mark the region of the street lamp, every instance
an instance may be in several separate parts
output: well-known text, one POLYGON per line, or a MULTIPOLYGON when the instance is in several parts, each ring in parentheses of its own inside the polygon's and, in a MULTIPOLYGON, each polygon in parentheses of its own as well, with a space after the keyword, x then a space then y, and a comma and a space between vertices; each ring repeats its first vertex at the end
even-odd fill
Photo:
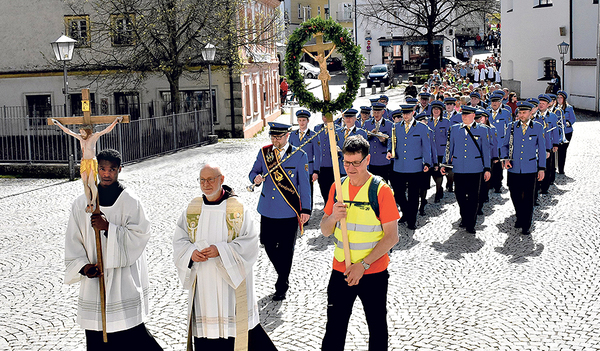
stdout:
POLYGON ((211 90, 212 84, 211 63, 214 59, 216 52, 216 48, 213 44, 209 43, 200 51, 204 60, 208 62, 209 84, 210 115, 211 123, 211 133, 214 134, 214 122, 213 109, 212 88, 211 90))
POLYGON ((65 117, 69 117, 69 113, 68 92, 67 69, 66 65, 67 61, 71 61, 75 45, 77 41, 64 35, 63 35, 55 41, 51 43, 56 59, 63 62, 64 78, 64 84, 63 93, 65 97, 65 105, 64 109, 65 117))
POLYGON ((569 48, 569 44, 563 41, 563 42, 557 45, 559 53, 559 54, 563 55, 561 56, 562 66, 562 83, 561 90, 565 90, 566 85, 565 82, 565 77, 564 68, 565 66, 564 55, 568 53, 569 48))

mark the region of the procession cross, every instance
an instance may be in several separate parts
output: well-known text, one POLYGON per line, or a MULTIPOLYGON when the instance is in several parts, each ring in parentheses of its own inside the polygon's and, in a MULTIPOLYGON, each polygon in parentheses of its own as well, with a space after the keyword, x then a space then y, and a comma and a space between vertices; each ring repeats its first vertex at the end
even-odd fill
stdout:
MULTIPOLYGON (((97 162, 95 158, 96 143, 100 136, 111 131, 118 122, 129 123, 129 115, 105 116, 91 116, 90 99, 89 89, 82 89, 82 105, 83 117, 70 117, 48 118, 46 122, 50 125, 56 125, 69 135, 73 136, 79 140, 82 148, 82 159, 80 165, 80 172, 88 204, 85 211, 95 214, 101 214, 99 207, 99 200, 97 194, 97 162), (108 127, 98 133, 93 133, 92 125, 111 123, 108 127), (80 128, 81 134, 75 133, 63 125, 72 125, 77 124, 84 125, 80 128)), ((94 227, 96 243, 97 265, 99 272, 99 278, 101 311, 102 321, 103 341, 107 343, 106 318, 106 299, 105 284, 103 272, 102 249, 101 243, 100 230, 94 227)))
MULTIPOLYGON (((326 61, 331 55, 335 49, 335 44, 331 43, 323 43, 323 33, 318 32, 314 36, 317 44, 304 46, 301 50, 319 62, 320 70, 319 78, 322 84, 323 96, 323 101, 330 101, 331 98, 329 90, 329 81, 331 77, 327 69, 326 61), (313 56, 307 49, 312 49, 313 52, 317 51, 317 57, 313 56), (325 50, 330 50, 329 54, 325 57, 325 50)), ((325 115, 326 126, 330 147, 336 192, 339 196, 339 201, 343 203, 343 198, 341 182, 341 178, 339 166, 335 135, 335 130, 332 113, 328 111, 325 115)), ((350 267, 351 263, 350 249, 346 219, 342 217, 340 224, 342 235, 343 246, 346 268, 350 267)))

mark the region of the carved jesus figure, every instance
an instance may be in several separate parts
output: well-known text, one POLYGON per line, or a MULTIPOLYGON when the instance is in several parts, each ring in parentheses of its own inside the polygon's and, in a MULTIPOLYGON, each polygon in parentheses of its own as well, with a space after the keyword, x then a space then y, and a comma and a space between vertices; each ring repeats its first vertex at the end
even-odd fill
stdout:
POLYGON ((322 83, 323 92, 324 96, 323 97, 324 101, 329 101, 330 99, 329 85, 328 82, 331 78, 331 77, 327 69, 327 60, 332 54, 336 47, 335 43, 327 56, 326 56, 321 52, 316 55, 318 56, 313 56, 305 47, 301 50, 319 63, 320 71, 318 78, 322 83))
POLYGON ((84 187, 84 191, 88 201, 86 208, 86 212, 91 213, 95 210, 98 190, 96 184, 96 179, 98 171, 98 163, 95 156, 96 154, 96 143, 101 136, 111 131, 115 126, 119 122, 124 118, 118 116, 115 121, 102 131, 94 133, 92 127, 88 125, 80 127, 80 134, 75 133, 66 127, 56 119, 52 119, 52 122, 64 131, 65 133, 74 137, 80 141, 82 152, 82 158, 80 164, 80 173, 84 187))

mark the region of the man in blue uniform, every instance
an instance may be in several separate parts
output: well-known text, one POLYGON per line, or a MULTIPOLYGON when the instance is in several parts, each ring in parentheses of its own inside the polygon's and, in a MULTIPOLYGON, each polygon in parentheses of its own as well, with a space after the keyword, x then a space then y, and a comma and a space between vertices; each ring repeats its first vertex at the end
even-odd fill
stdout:
POLYGON ((443 116, 443 117, 451 122, 451 124, 460 123, 461 123, 461 121, 460 117, 454 117, 459 114, 456 110, 455 108, 457 99, 453 97, 448 97, 443 100, 443 102, 445 106, 445 110, 443 116))
MULTIPOLYGON (((437 158, 437 160, 434 160, 438 165, 443 163, 443 159, 445 152, 449 134, 450 126, 450 121, 442 115, 444 104, 438 101, 434 101, 432 104, 432 114, 431 119, 428 123, 429 128, 433 131, 432 135, 435 142, 435 147, 437 158)), ((435 202, 438 203, 443 197, 443 189, 442 184, 443 180, 443 176, 439 170, 433 172, 433 177, 436 187, 435 202)), ((451 105, 454 111, 454 101, 451 105)), ((455 102, 456 99, 452 98, 455 102)), ((445 98, 446 100, 451 98, 445 98)), ((447 183, 449 183, 448 179, 447 183)))
POLYGON ((504 167, 509 170, 507 182, 517 218, 515 228, 522 228, 522 233, 526 235, 530 234, 534 207, 534 194, 536 183, 544 178, 544 172, 546 164, 545 149, 545 139, 543 126, 539 123, 531 120, 531 110, 534 106, 528 102, 517 102, 518 120, 509 124, 506 137, 501 149, 501 156, 504 160, 504 167))
MULTIPOLYGON (((475 116, 475 122, 483 128, 487 129, 488 133, 488 139, 490 151, 491 167, 496 163, 499 163, 499 149, 496 128, 489 123, 490 112, 482 109, 477 109, 475 116)), ((489 202, 489 191, 491 187, 490 183, 491 181, 491 176, 489 181, 483 181, 480 185, 480 193, 477 212, 477 215, 482 215, 484 214, 482 210, 485 202, 489 202)))
POLYGON ((387 108, 388 103, 389 101, 389 97, 385 95, 381 95, 378 101, 378 102, 383 104, 384 106, 383 114, 383 118, 388 120, 391 121, 392 119, 391 111, 387 108))
MULTIPOLYGON (((428 121, 430 117, 426 112, 422 112, 415 117, 418 122, 427 126, 431 148, 432 165, 427 172, 423 172, 422 176, 422 180, 420 185, 419 198, 420 196, 419 214, 424 217, 425 213, 425 207, 428 202, 426 199, 427 197, 427 192, 430 186, 430 179, 434 171, 438 169, 437 160, 437 151, 435 143, 435 137, 433 132, 428 125, 428 121)), ((442 102, 435 100, 431 104, 431 111, 438 110, 439 106, 435 104, 442 102)))
MULTIPOLYGON (((370 147, 369 152, 370 156, 369 171, 373 174, 378 175, 388 182, 389 182, 391 169, 391 161, 387 159, 387 145, 389 137, 392 133, 393 122, 384 118, 384 114, 385 104, 377 102, 373 104, 373 119, 366 123, 364 128, 368 134, 367 140, 369 141, 370 147)), ((392 116, 390 112, 390 119, 392 116)))
POLYGON ((429 104, 431 96, 431 94, 427 92, 421 92, 419 95, 419 103, 415 108, 414 112, 417 114, 424 112, 430 113, 429 104))
POLYGON ((285 299, 286 293, 289 287, 288 279, 291 269, 297 229, 309 220, 311 212, 311 205, 308 160, 305 152, 296 148, 288 143, 290 125, 273 122, 269 122, 270 129, 269 133, 273 144, 264 147, 260 150, 248 178, 257 185, 265 182, 258 203, 258 211, 261 216, 260 233, 260 240, 278 275, 273 300, 278 301, 285 299))
POLYGON ((409 229, 417 229, 416 222, 418 209, 420 182, 422 178, 423 172, 427 172, 433 163, 432 159, 431 150, 430 138, 427 126, 414 120, 414 105, 401 105, 401 110, 393 114, 401 113, 403 118, 402 122, 395 124, 392 132, 392 136, 389 140, 387 158, 393 162, 392 171, 390 178, 397 204, 399 204, 403 215, 401 222, 406 222, 409 229))
POLYGON ((308 128, 309 119, 311 115, 309 111, 305 109, 301 109, 296 112, 296 117, 299 127, 297 130, 290 133, 289 143, 295 147, 299 147, 306 142, 308 143, 301 148, 307 155, 309 170, 308 168, 311 192, 311 208, 314 201, 314 183, 318 178, 320 167, 320 151, 318 143, 318 136, 308 142, 316 133, 308 128))
POLYGON ((469 98, 470 96, 470 105, 471 107, 487 109, 487 105, 485 102, 481 101, 481 96, 478 92, 474 91, 475 92, 470 93, 469 98))
MULTIPOLYGON (((506 109, 502 109, 502 97, 498 94, 493 94, 490 98, 490 106, 488 109, 490 116, 489 120, 490 124, 494 126, 498 135, 498 145, 500 146, 503 144, 506 133, 507 126, 512 120, 512 114, 506 109)), ((500 162, 492 163, 491 174, 491 186, 493 186, 495 193, 501 193, 503 174, 502 164, 500 162)))
POLYGON ((365 127, 366 123, 372 119, 371 115, 372 107, 370 106, 361 106, 360 109, 360 117, 357 121, 357 127, 361 128, 362 129, 366 129, 365 127))
MULTIPOLYGON (((321 129, 325 128, 325 131, 319 134, 318 138, 320 165, 319 177, 318 179, 320 191, 324 201, 327 201, 330 188, 334 181, 334 175, 331 155, 328 132, 326 124, 326 117, 324 113, 322 117, 323 123, 316 125, 314 131, 318 133, 321 129)), ((338 125, 334 124, 337 139, 337 132, 340 128, 338 125)))
POLYGON ((341 151, 343 148, 344 143, 347 138, 354 135, 358 135, 362 136, 366 141, 367 135, 366 130, 356 127, 356 116, 358 112, 357 110, 351 108, 343 112, 343 120, 344 122, 342 128, 337 131, 337 142, 339 155, 338 159, 340 168, 340 175, 346 175, 346 172, 343 166, 342 160, 342 156, 341 151))
MULTIPOLYGON (((474 122, 476 108, 464 105, 461 109, 461 113, 463 122, 452 126, 450 130, 450 136, 444 160, 446 165, 453 165, 456 198, 459 205, 461 218, 460 226, 466 228, 468 233, 476 234, 475 228, 481 181, 489 181, 490 175, 490 153, 487 129, 474 122)), ((446 166, 441 170, 444 175, 446 166)))
POLYGON ((538 111, 535 116, 534 120, 542 124, 546 132, 545 136, 546 138, 546 148, 549 152, 549 156, 546 161, 545 177, 538 185, 538 189, 543 194, 547 194, 550 186, 553 183, 555 175, 555 151, 557 153, 560 140, 556 115, 548 110, 549 105, 552 100, 547 94, 540 94, 538 97, 539 102, 538 107, 538 111))

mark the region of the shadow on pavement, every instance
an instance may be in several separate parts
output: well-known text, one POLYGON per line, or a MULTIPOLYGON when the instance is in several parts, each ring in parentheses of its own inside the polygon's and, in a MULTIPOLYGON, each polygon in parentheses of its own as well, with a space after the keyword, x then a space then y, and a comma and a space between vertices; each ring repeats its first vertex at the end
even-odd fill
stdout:
POLYGON ((414 238, 415 231, 407 228, 405 224, 399 222, 398 226, 399 232, 399 240, 397 244, 391 249, 391 253, 396 250, 407 251, 411 249, 421 242, 414 238))
POLYGON ((272 332, 284 323, 281 317, 281 313, 279 310, 282 305, 281 301, 272 301, 272 294, 264 297, 257 302, 259 311, 260 318, 260 322, 263 327, 268 333, 272 332))
POLYGON ((431 246, 438 252, 446 253, 445 259, 458 260, 464 258, 463 254, 470 253, 475 253, 481 249, 484 245, 484 242, 475 235, 468 233, 461 228, 454 233, 450 238, 443 243, 437 242, 433 242, 431 246))
MULTIPOLYGON (((496 224, 500 233, 506 233, 507 237, 502 247, 495 247, 494 250, 499 253, 508 256, 510 263, 524 263, 528 262, 527 257, 539 257, 544 249, 544 244, 538 244, 533 241, 532 235, 524 235, 520 234, 521 228, 516 228, 511 230, 516 219, 516 215, 508 216, 503 223, 496 224)), ((535 220, 541 220, 538 216, 535 220)))

